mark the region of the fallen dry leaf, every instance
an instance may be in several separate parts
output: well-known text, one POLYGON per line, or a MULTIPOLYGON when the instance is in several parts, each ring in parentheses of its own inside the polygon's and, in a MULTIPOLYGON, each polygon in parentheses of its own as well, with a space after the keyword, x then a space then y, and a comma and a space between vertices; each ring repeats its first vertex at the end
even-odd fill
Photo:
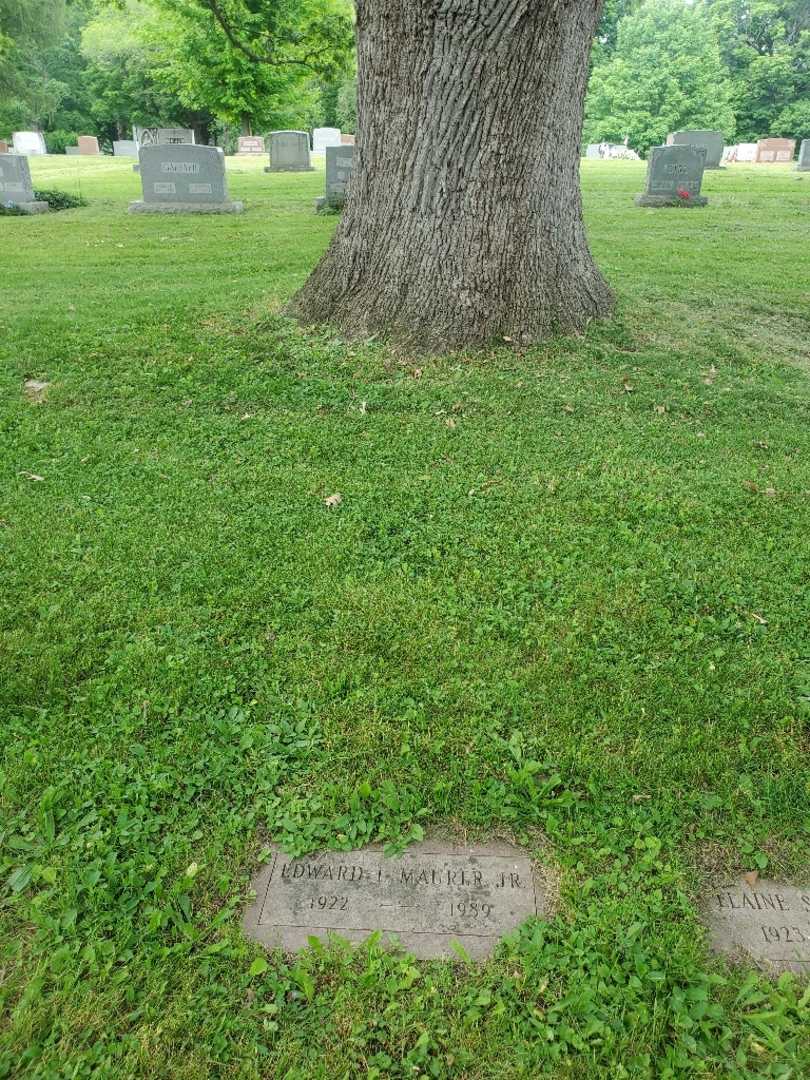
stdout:
POLYGON ((324 501, 325 506, 329 509, 333 509, 339 506, 342 501, 342 495, 338 492, 326 498, 324 501))
POLYGON ((422 377, 423 371, 421 368, 415 368, 411 370, 411 378, 418 379, 422 377))
POLYGON ((630 393, 634 392, 634 387, 626 378, 623 382, 623 391, 626 393, 630 393))
POLYGON ((563 411, 571 415, 574 411, 574 407, 569 404, 567 404, 563 406, 563 411))
POLYGON ((774 496, 777 494, 776 490, 772 487, 765 488, 763 493, 767 496, 774 496))
POLYGON ((753 871, 747 872, 742 876, 746 882, 751 888, 755 887, 759 878, 759 872, 755 870, 753 871))
POLYGON ((753 493, 759 493, 759 488, 757 484, 748 480, 743 481, 743 486, 748 490, 753 493))
POLYGON ((445 421, 446 426, 451 429, 453 429, 457 426, 455 421, 452 417, 448 417, 445 421))
POLYGON ((24 381, 24 391, 29 400, 33 403, 41 403, 44 399, 51 384, 49 382, 32 379, 24 381))
POLYGON ((767 620, 756 612, 751 612, 751 617, 757 622, 762 625, 768 625, 767 620))
POLYGON ((21 471, 20 475, 27 479, 39 482, 44 481, 44 477, 40 475, 31 473, 26 471, 21 471))
POLYGON ((662 404, 658 404, 654 408, 655 413, 659 415, 664 415, 667 410, 666 406, 662 404))

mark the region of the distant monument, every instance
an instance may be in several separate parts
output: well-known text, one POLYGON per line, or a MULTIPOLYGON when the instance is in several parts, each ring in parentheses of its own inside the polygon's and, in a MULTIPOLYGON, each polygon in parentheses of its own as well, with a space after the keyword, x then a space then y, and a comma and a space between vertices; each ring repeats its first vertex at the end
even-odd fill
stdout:
POLYGON ((769 138, 759 140, 757 144, 756 163, 789 163, 793 158, 796 144, 795 140, 784 138, 769 138))
POLYGON ((270 133, 270 164, 265 168, 265 172, 281 172, 312 171, 313 167, 311 163, 308 133, 303 131, 287 130, 270 133))
POLYGON ((18 153, 0 154, 0 203, 7 206, 12 206, 27 214, 35 214, 47 212, 49 208, 48 202, 35 200, 30 173, 28 158, 18 153))
POLYGON ((152 145, 167 145, 190 144, 195 144, 194 133, 192 129, 151 127, 145 128, 135 126, 133 130, 133 137, 139 148, 152 145))
POLYGON ((344 206, 348 187, 353 171, 355 146, 333 146, 326 149, 326 173, 325 196, 316 200, 316 211, 321 212, 324 208, 340 209, 344 206))
POLYGON ((313 152, 325 152, 328 147, 342 146, 342 139, 340 129, 334 128, 317 128, 313 130, 312 143, 313 152))
POLYGON ((141 147, 139 153, 139 169, 144 199, 129 204, 130 213, 240 213, 243 208, 243 203, 230 201, 227 188, 224 153, 221 148, 188 144, 160 144, 141 147))
POLYGON ((796 166, 797 171, 810 171, 810 139, 804 139, 800 146, 798 162, 796 166))
POLYGON ((700 195, 706 152, 705 148, 689 144, 673 144, 666 146, 652 147, 649 152, 645 191, 634 200, 639 207, 696 207, 705 206, 708 200, 700 195))
POLYGON ((263 137, 249 136, 242 136, 238 138, 238 145, 237 154, 261 154, 265 152, 265 146, 263 137))
POLYGON ((668 145, 692 145, 706 148, 706 169, 720 169, 724 146, 724 137, 722 132, 713 130, 687 130, 675 132, 671 136, 668 145))
POLYGON ((117 140, 113 142, 113 152, 114 156, 127 157, 132 157, 137 158, 138 154, 138 148, 135 140, 117 140))
POLYGON ((12 134, 12 143, 14 151, 19 154, 31 156, 48 154, 43 135, 39 132, 31 131, 19 131, 12 134))

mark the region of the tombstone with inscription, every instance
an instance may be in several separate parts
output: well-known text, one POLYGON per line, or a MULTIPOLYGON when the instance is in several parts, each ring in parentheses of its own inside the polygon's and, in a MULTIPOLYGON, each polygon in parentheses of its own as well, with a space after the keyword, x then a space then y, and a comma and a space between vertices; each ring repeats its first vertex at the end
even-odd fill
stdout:
POLYGON ((671 137, 672 141, 669 145, 691 145, 706 148, 706 169, 720 169, 724 146, 724 137, 721 131, 707 130, 687 130, 673 133, 671 137))
POLYGON ((265 168, 265 172, 280 172, 313 171, 310 155, 308 132, 291 130, 272 132, 270 136, 270 165, 265 168))
POLYGON ((238 145, 237 154, 261 154, 265 152, 265 146, 263 137, 247 136, 242 136, 238 138, 238 145))
POLYGON ((713 950, 727 955, 734 961, 751 961, 762 970, 773 975, 789 970, 810 976, 810 886, 798 887, 767 880, 758 880, 753 886, 744 881, 712 887, 703 900, 703 911, 713 950))
POLYGON ((757 144, 756 163, 788 163, 792 161, 795 150, 795 140, 783 138, 760 139, 757 144))
POLYGON ((4 140, 0 140, 0 154, 4 154, 9 152, 9 147, 8 143, 4 140))
POLYGON ((355 148, 350 146, 327 147, 326 156, 326 167, 325 196, 317 199, 315 203, 316 212, 321 212, 324 208, 341 209, 344 205, 353 170, 355 148))
POLYGON ((77 142, 80 154, 88 156, 96 156, 100 154, 98 139, 93 136, 81 135, 77 137, 77 142))
POLYGON ((13 148, 16 153, 31 156, 47 154, 47 149, 45 143, 44 138, 40 132, 24 131, 13 132, 12 139, 13 148))
POLYGON ((168 145, 191 144, 195 143, 194 133, 192 129, 151 127, 145 128, 135 126, 133 130, 133 137, 139 148, 152 145, 168 145))
POLYGON ((799 153, 798 162, 796 166, 797 171, 810 171, 810 139, 806 139, 801 142, 799 153))
POLYGON ((738 143, 736 149, 736 162, 749 163, 756 161, 757 147, 757 143, 738 143))
POLYGON ((488 956, 503 936, 530 918, 545 915, 549 906, 542 884, 525 852, 505 844, 488 844, 472 847, 427 841, 411 846, 399 857, 386 857, 381 849, 372 847, 345 853, 334 852, 292 859, 277 850, 253 882, 257 898, 244 914, 244 932, 268 948, 281 948, 291 953, 307 946, 310 936, 325 940, 333 934, 353 942, 361 942, 377 930, 386 945, 397 943, 419 958, 454 957, 453 942, 459 944, 472 959, 488 956))
POLYGON ((708 200, 700 194, 706 152, 705 148, 688 145, 672 144, 668 146, 652 147, 649 153, 645 192, 636 198, 636 205, 647 207, 696 207, 705 206, 708 200))
POLYGON ((25 155, 14 153, 0 154, 0 203, 5 206, 12 206, 28 214, 46 213, 49 208, 47 202, 35 200, 28 159, 25 155))
POLYGON ((113 142, 113 152, 114 156, 129 157, 133 157, 137 158, 138 154, 138 150, 137 145, 134 140, 117 140, 113 142))
POLYGON ((312 147, 314 152, 325 152, 327 148, 342 145, 341 134, 340 129, 334 128, 317 128, 313 130, 312 147))
POLYGON ((139 153, 139 169, 144 199, 129 204, 130 213, 237 213, 242 211, 243 203, 229 201, 225 171, 225 161, 222 148, 189 144, 141 146, 139 153))

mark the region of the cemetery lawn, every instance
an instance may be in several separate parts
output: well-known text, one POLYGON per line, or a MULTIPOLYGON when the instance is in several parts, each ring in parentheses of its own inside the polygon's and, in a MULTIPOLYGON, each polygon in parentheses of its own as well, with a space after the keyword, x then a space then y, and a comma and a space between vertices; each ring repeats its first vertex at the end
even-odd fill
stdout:
POLYGON ((638 210, 644 164, 583 162, 586 214, 593 251, 619 297, 616 317, 575 338, 516 353, 507 343, 484 354, 418 357, 299 329, 277 313, 321 255, 337 219, 312 214, 323 173, 265 176, 262 160, 230 160, 231 195, 248 207, 241 217, 130 217, 124 211, 140 185, 126 160, 31 159, 35 187, 82 191, 88 207, 34 218, 0 218, 4 254, 0 314, 1 391, 0 1077, 84 1078, 583 1077, 800 1077, 810 1075, 810 989, 792 975, 772 982, 710 955, 697 911, 705 883, 749 871, 802 884, 810 883, 810 645, 808 639, 810 444, 810 176, 781 167, 734 167, 705 176, 706 210, 638 210), (554 869, 560 889, 557 916, 514 933, 489 963, 418 962, 369 947, 264 956, 238 928, 251 877, 274 839, 291 851, 407 842, 434 828, 514 838, 554 869))

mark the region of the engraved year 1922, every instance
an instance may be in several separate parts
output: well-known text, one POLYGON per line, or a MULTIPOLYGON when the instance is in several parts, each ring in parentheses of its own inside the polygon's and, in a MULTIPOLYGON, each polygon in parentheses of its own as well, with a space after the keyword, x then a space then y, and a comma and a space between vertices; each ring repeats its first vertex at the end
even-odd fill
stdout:
POLYGON ((348 896, 325 895, 321 895, 316 897, 312 897, 310 905, 311 909, 328 910, 348 910, 348 896))

